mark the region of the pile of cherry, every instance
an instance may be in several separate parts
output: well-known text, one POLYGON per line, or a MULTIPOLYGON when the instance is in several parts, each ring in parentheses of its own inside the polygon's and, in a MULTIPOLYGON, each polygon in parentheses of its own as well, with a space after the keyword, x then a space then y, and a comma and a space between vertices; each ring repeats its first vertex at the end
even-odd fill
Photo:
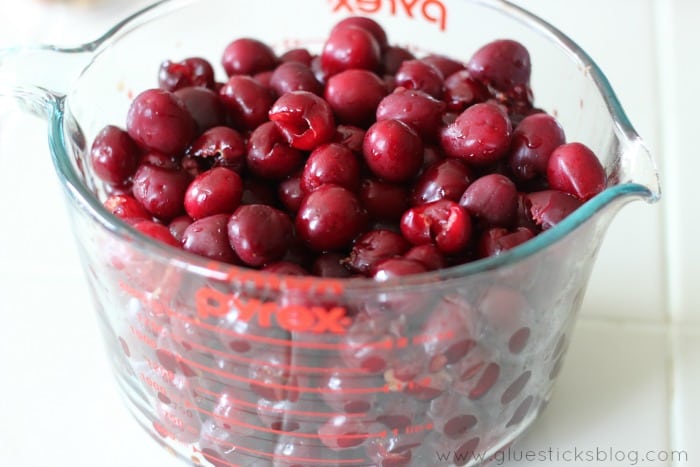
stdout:
POLYGON ((171 245, 211 259, 286 274, 332 277, 372 277, 379 280, 443 268, 506 252, 556 224, 606 186, 606 172, 592 151, 581 143, 566 143, 563 129, 554 117, 534 106, 530 85, 531 65, 527 48, 507 38, 486 44, 465 63, 438 54, 417 58, 405 48, 389 45, 385 30, 372 19, 353 17, 337 23, 318 56, 296 48, 279 55, 259 40, 244 38, 233 41, 224 50, 222 61, 228 81, 218 82, 210 62, 198 56, 160 64, 157 88, 143 91, 132 100, 124 128, 108 125, 96 136, 91 149, 92 168, 108 189, 105 207, 143 233, 171 245))

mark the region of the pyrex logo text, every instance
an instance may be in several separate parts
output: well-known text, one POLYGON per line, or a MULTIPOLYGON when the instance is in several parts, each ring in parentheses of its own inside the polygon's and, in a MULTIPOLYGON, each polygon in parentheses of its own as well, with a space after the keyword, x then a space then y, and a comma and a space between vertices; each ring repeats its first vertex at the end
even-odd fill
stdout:
POLYGON ((377 13, 383 10, 388 10, 392 16, 404 15, 413 19, 415 18, 422 19, 439 26, 440 30, 445 31, 447 26, 447 9, 443 2, 439 0, 329 0, 334 6, 333 11, 355 14, 372 14, 377 13))
POLYGON ((344 334, 351 321, 346 315, 346 308, 294 305, 296 304, 283 305, 273 302, 265 302, 255 299, 243 300, 234 295, 226 294, 208 287, 204 287, 196 292, 197 315, 202 319, 210 317, 222 317, 234 310, 238 311, 237 319, 247 323, 254 320, 260 327, 269 328, 276 324, 281 328, 290 332, 302 332, 344 334))

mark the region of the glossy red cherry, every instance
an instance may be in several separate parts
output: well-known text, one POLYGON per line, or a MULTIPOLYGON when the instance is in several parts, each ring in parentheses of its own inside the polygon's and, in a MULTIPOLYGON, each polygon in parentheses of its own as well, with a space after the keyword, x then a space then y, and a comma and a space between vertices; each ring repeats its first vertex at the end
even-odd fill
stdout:
POLYGON ((552 152, 558 147, 566 143, 563 129, 555 118, 545 113, 538 113, 526 117, 518 124, 513 133, 509 159, 509 165, 515 176, 523 180, 531 180, 538 176, 546 176, 549 159, 552 152))
POLYGON ((298 234, 310 248, 316 251, 331 251, 345 249, 364 229, 367 222, 367 216, 356 195, 342 187, 330 184, 321 186, 304 198, 296 218, 296 226, 298 234))
POLYGON ((230 215, 224 214, 218 214, 198 220, 188 226, 184 231, 182 237, 182 245, 185 250, 213 260, 221 261, 234 264, 238 264, 239 260, 230 245, 227 228, 230 215))
POLYGON ((92 144, 90 154, 93 170, 100 179, 112 185, 123 185, 132 177, 138 166, 140 157, 138 148, 127 132, 113 125, 109 125, 102 129, 98 134, 92 144))
POLYGON ((346 265, 355 271, 364 274, 369 274, 375 265, 384 259, 401 257, 411 246, 400 234, 387 230, 373 230, 358 238, 354 244, 349 256, 345 261, 346 265))
POLYGON ((127 195, 111 195, 104 203, 105 208, 110 212, 120 218, 126 221, 135 220, 150 220, 152 216, 133 196, 127 195))
POLYGON ((383 120, 376 123, 369 128, 366 134, 363 147, 364 159, 373 174, 389 182, 405 182, 415 177, 420 169, 423 161, 423 144, 418 134, 409 126, 398 120, 383 120))
POLYGON ((280 96, 288 92, 299 91, 307 91, 319 95, 323 94, 324 87, 316 78, 312 70, 305 64, 295 61, 291 61, 278 66, 270 76, 270 87, 280 96))
POLYGON ((421 263, 414 260, 403 258, 387 258, 375 264, 370 271, 373 279, 380 282, 386 281, 404 276, 422 273, 427 271, 427 268, 421 263))
POLYGON ((467 188, 459 201, 460 205, 466 208, 472 216, 490 226, 510 226, 513 222, 517 209, 518 195, 516 185, 507 177, 500 174, 488 174, 476 180, 467 188))
POLYGON ((443 253, 454 254, 463 251, 468 245, 472 231, 472 223, 468 211, 455 202, 447 200, 441 200, 413 208, 405 213, 401 221, 401 231, 406 239, 414 245, 420 245, 434 243, 443 253))
POLYGON ((479 81, 473 78, 468 70, 463 70, 447 76, 444 83, 445 92, 442 99, 447 103, 447 108, 453 112, 463 112, 467 108, 473 104, 486 101, 490 96, 487 88, 479 81))
POLYGON ((224 125, 226 121, 226 112, 217 92, 211 89, 202 87, 183 87, 173 93, 180 98, 194 120, 197 128, 197 135, 211 128, 224 125))
POLYGON ((301 175, 294 175, 281 182, 278 187, 278 197, 289 213, 294 214, 298 211, 302 201, 306 195, 305 191, 301 188, 301 175))
POLYGON ((399 68, 395 76, 395 83, 397 87, 421 91, 437 99, 441 99, 443 94, 444 82, 444 77, 440 71, 425 61, 419 60, 409 60, 403 62, 399 68))
POLYGON ((563 191, 586 201, 604 190, 607 179, 604 167, 592 151, 586 146, 580 143, 570 143, 557 147, 552 153, 547 164, 547 179, 551 188, 563 191))
POLYGON ((149 89, 136 96, 130 106, 127 116, 127 130, 132 139, 145 148, 169 155, 181 155, 195 136, 195 122, 181 99, 171 92, 158 89, 149 89))
POLYGON ((482 166, 496 163, 505 156, 510 145, 511 131, 511 124, 507 114, 497 105, 490 103, 478 103, 468 108, 458 116, 455 122, 445 127, 440 136, 441 147, 448 156, 462 159, 468 163, 477 166, 482 166))
MULTIPOLYGON (((197 56, 161 63, 158 89, 148 89, 134 98, 127 114, 126 131, 106 126, 92 143, 88 170, 103 183, 96 189, 108 196, 104 208, 150 236, 209 259, 247 266, 278 275, 314 275, 324 278, 370 277, 380 281, 436 270, 503 253, 561 222, 587 200, 604 190, 607 173, 590 149, 579 143, 565 143, 563 130, 555 118, 535 106, 530 81, 530 56, 524 45, 509 39, 496 40, 478 49, 466 63, 438 53, 417 57, 409 50, 390 43, 385 30, 373 19, 353 15, 335 24, 317 56, 304 47, 277 52, 261 40, 243 37, 229 43, 221 58, 226 81, 217 83, 211 63, 197 56)), ((341 353, 342 364, 385 375, 385 383, 417 404, 433 400, 456 384, 457 390, 478 400, 497 382, 498 372, 511 373, 490 355, 480 355, 482 366, 466 381, 454 381, 446 367, 463 363, 449 351, 432 353, 423 346, 397 353, 362 349, 363 338, 352 337, 353 350, 341 353)), ((377 320, 378 339, 402 337, 414 316, 432 304, 412 293, 398 298, 388 294, 377 303, 347 308, 353 319, 377 320)), ((367 453, 383 463, 413 460, 411 455, 392 456, 382 451, 399 442, 400 435, 374 445, 367 453)), ((297 377, 267 363, 251 373, 281 384, 297 377)), ((261 397, 285 395, 255 383, 250 386, 261 397)), ((202 381, 205 388, 219 390, 217 381, 202 381)), ((240 325, 233 331, 242 337, 251 329, 240 325)), ((264 426, 282 426, 268 417, 262 417, 264 426)), ((191 358, 200 358, 191 349, 177 348, 191 358)), ((219 447, 209 443, 206 448, 220 454, 219 447)), ((305 424, 292 424, 295 430, 307 430, 305 424)), ((450 448, 473 445, 471 439, 450 448)), ((269 403, 296 403, 283 398, 269 403)), ((319 363, 309 356, 306 367, 319 363)), ((233 362, 220 363, 233 372, 233 362)), ((519 349, 520 336, 509 350, 519 349)))
POLYGON ((371 217, 377 220, 398 221, 406 210, 409 208, 409 189, 406 185, 387 182, 374 178, 366 178, 362 180, 359 195, 363 205, 371 217))
POLYGON ((148 220, 144 220, 137 222, 133 225, 135 229, 148 236, 158 241, 174 247, 180 248, 180 244, 172 235, 167 227, 161 224, 148 220))
POLYGON ((304 160, 304 154, 299 150, 290 146, 278 127, 274 122, 266 122, 255 129, 250 135, 248 142, 248 150, 246 164, 251 173, 265 179, 280 180, 290 176, 303 166, 304 160))
POLYGON ((241 75, 252 75, 260 72, 274 69, 277 63, 277 59, 273 50, 267 45, 256 39, 246 38, 242 38, 233 41, 228 45, 224 51, 222 59, 222 64, 228 76, 241 75))
POLYGON ((379 45, 383 52, 389 45, 389 42, 387 34, 383 27, 377 22, 371 18, 360 16, 352 16, 339 21, 334 27, 332 31, 348 26, 361 28, 366 30, 372 35, 379 45))
POLYGON ((301 175, 300 184, 303 191, 309 193, 325 184, 334 184, 355 192, 359 188, 361 168, 358 157, 348 148, 336 143, 332 143, 317 147, 312 153, 307 160, 301 175))
POLYGON ((382 79, 374 73, 366 70, 356 69, 351 69, 339 73, 329 78, 325 90, 325 99, 330 105, 338 121, 342 123, 367 128, 374 120, 377 106, 387 94, 387 89, 382 79))
POLYGON ((414 185, 412 193, 411 203, 414 207, 443 199, 454 201, 459 201, 465 191, 473 181, 474 177, 470 168, 463 161, 456 159, 443 159, 431 164, 423 173, 414 185))
POLYGON ((508 39, 494 41, 483 46, 472 55, 467 65, 468 70, 473 77, 491 86, 500 91, 507 92, 515 87, 529 84, 531 69, 529 52, 521 43, 508 39))
POLYGON ((455 74, 466 69, 465 64, 459 61, 444 55, 438 54, 430 54, 420 59, 421 61, 430 65, 440 72, 441 76, 446 78, 451 75, 455 74))
POLYGON ((431 140, 435 139, 442 124, 442 118, 445 107, 445 103, 421 91, 399 88, 382 100, 377 107, 376 116, 377 121, 394 119, 406 123, 419 133, 424 140, 431 140))
POLYGON ((346 25, 334 29, 326 41, 321 54, 321 67, 327 76, 332 76, 343 71, 351 69, 362 69, 372 71, 377 71, 381 63, 381 47, 374 36, 367 29, 351 25, 346 25))
POLYGON ((147 164, 142 164, 134 175, 133 186, 133 195, 146 210, 154 216, 166 221, 174 218, 184 213, 184 202, 185 194, 192 178, 185 171, 174 171, 147 164))
POLYGON ((384 73, 391 76, 395 75, 403 62, 417 58, 410 51, 403 47, 395 46, 389 46, 383 53, 382 61, 384 73))
POLYGON ((310 67, 313 56, 307 49, 303 48, 296 48, 294 49, 290 49, 283 53, 279 58, 280 62, 284 63, 293 62, 297 62, 305 65, 310 67))
POLYGON ((535 223, 544 230, 551 228, 566 218, 570 214, 581 206, 583 202, 574 196, 564 192, 556 190, 547 190, 543 191, 531 193, 526 196, 526 203, 529 208, 531 216, 535 223))
POLYGON ((439 270, 447 266, 447 261, 445 256, 438 247, 432 244, 422 244, 424 245, 415 246, 406 252, 403 256, 406 259, 416 261, 420 263, 429 271, 439 270))
POLYGON ((228 235, 231 246, 240 259, 246 264, 252 266, 261 266, 278 261, 284 256, 291 243, 292 237, 292 222, 286 214, 276 209, 266 205, 246 205, 238 208, 230 218, 228 225, 228 235))
POLYGON ((207 130, 198 138, 193 142, 186 159, 191 159, 199 172, 214 167, 224 167, 232 170, 240 174, 242 174, 246 164, 246 154, 247 150, 244 138, 240 133, 232 128, 224 126, 217 126, 207 130))
POLYGON ((242 198, 243 184, 240 176, 234 171, 224 167, 216 167, 200 174, 190 184, 185 194, 184 203, 185 210, 190 217, 195 220, 219 214, 232 214, 238 207, 242 198))
POLYGON ((228 113, 235 127, 240 130, 252 130, 264 123, 268 120, 268 113, 274 102, 274 97, 272 92, 266 87, 260 84, 251 77, 242 75, 235 75, 230 78, 219 91, 221 101, 228 113))
POLYGON ((482 258, 499 255, 533 238, 534 234, 530 229, 523 227, 519 227, 513 231, 500 227, 496 227, 485 231, 481 236, 477 244, 477 255, 482 258))
POLYGON ((214 72, 212 65, 206 59, 199 57, 191 57, 178 62, 174 62, 167 60, 162 63, 159 70, 158 79, 159 87, 164 90, 172 92, 182 88, 195 86, 214 89, 215 85, 214 72))
POLYGON ((335 135, 335 122, 330 105, 320 97, 306 91, 295 91, 285 94, 276 101, 270 110, 269 115, 270 120, 274 122, 278 129, 292 147, 302 150, 312 150, 324 143, 330 142, 335 135))

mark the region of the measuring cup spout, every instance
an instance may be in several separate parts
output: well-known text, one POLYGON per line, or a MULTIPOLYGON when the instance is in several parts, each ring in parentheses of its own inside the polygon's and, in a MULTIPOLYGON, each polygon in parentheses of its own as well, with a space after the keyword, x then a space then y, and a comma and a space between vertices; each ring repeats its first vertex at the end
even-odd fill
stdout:
POLYGON ((4 97, 14 99, 22 109, 43 118, 47 118, 66 94, 80 70, 84 68, 91 56, 91 48, 86 46, 75 48, 61 48, 48 45, 46 46, 20 47, 0 49, 0 98, 4 97))
POLYGON ((640 137, 634 134, 621 138, 621 153, 619 161, 618 179, 618 184, 630 184, 645 188, 639 191, 639 196, 646 201, 653 204, 661 199, 661 189, 658 171, 654 160, 650 152, 640 137))

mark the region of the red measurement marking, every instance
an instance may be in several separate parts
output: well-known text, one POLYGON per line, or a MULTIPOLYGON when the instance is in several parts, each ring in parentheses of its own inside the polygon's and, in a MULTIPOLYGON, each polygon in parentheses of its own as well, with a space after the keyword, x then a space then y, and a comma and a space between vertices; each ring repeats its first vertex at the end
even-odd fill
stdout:
MULTIPOLYGON (((251 429, 256 431, 280 435, 285 435, 291 437, 317 439, 322 439, 324 436, 315 433, 289 432, 291 431, 278 430, 250 424, 239 420, 234 417, 224 418, 228 424, 251 429)), ((353 439, 384 438, 387 436, 387 431, 370 434, 352 434, 342 435, 343 438, 353 439)), ((210 417, 217 417, 215 414, 198 407, 193 407, 199 412, 210 417)))
MULTIPOLYGON (((210 373, 229 379, 250 384, 260 385, 260 381, 253 379, 239 376, 203 365, 183 357, 178 357, 178 360, 194 367, 199 368, 204 371, 210 373)), ((334 390, 326 388, 318 388, 294 386, 288 385, 268 383, 265 387, 301 392, 312 393, 337 393, 334 390)), ((381 387, 361 388, 349 388, 343 389, 343 393, 348 394, 367 394, 383 392, 389 392, 389 385, 381 387)))
MULTIPOLYGON (((342 307, 328 310, 318 307, 292 307, 282 308, 273 303, 264 303, 255 300, 245 303, 240 301, 230 304, 240 311, 238 319, 248 323, 257 312, 258 324, 264 327, 271 327, 271 314, 282 312, 281 328, 302 327, 299 320, 314 324, 308 332, 323 333, 330 330, 341 335, 352 320, 344 315, 345 311, 342 307), (293 311, 300 315, 292 318, 293 311)), ((120 283, 121 287, 130 295, 147 305, 151 305, 161 313, 199 328, 233 337, 240 338, 240 334, 190 318, 184 314, 178 313, 166 305, 154 299, 149 299, 142 293, 131 288, 124 283, 120 283)), ((245 338, 249 341, 290 347, 319 350, 352 350, 356 346, 334 343, 294 341, 247 334, 245 338)), ((230 309, 222 305, 232 296, 207 288, 202 288, 197 292, 204 294, 203 299, 209 304, 205 305, 219 311, 212 313, 206 312, 205 317, 211 314, 218 316, 228 314, 230 309), (214 299, 214 303, 210 303, 210 299, 214 299)), ((379 342, 363 344, 366 349, 384 349, 403 348, 408 345, 408 338, 402 337, 395 342, 391 337, 379 342)), ((411 341, 413 345, 421 345, 426 342, 453 339, 454 331, 448 331, 442 334, 414 336, 411 341)), ((158 333, 164 328, 146 317, 139 316, 139 320, 146 326, 158 333)), ((137 337, 151 347, 156 349, 156 344, 143 334, 132 328, 137 337)), ((304 332, 293 328, 291 332, 304 332)))
POLYGON ((166 438, 173 437, 171 433, 159 422, 157 421, 153 421, 152 426, 161 437, 166 438))
POLYGON ((433 425, 431 423, 427 423, 429 424, 407 426, 404 430, 406 434, 413 434, 427 431, 431 431, 433 429, 433 425))
POLYGON ((186 425, 182 419, 170 413, 165 413, 164 416, 167 420, 169 420, 171 424, 181 431, 186 431, 193 434, 199 434, 199 431, 190 426, 186 425))
POLYGON ((142 373, 140 373, 140 377, 144 384, 152 389, 157 392, 160 393, 167 395, 167 390, 162 386, 156 382, 156 381, 142 373))
POLYGON ((427 342, 436 341, 442 341, 449 340, 454 338, 454 331, 450 330, 442 333, 436 334, 425 334, 414 336, 412 340, 413 345, 422 345, 427 342))
POLYGON ((316 38, 301 39, 297 38, 285 38, 278 42, 274 42, 269 45, 273 48, 277 50, 286 51, 290 49, 299 48, 307 46, 311 44, 318 44, 322 45, 326 42, 327 38, 316 37, 316 38))
MULTIPOLYGON (((318 417, 323 419, 327 419, 336 416, 345 416, 349 418, 354 418, 365 417, 368 413, 354 413, 350 414, 344 413, 324 412, 302 411, 298 410, 284 409, 284 414, 296 415, 312 417, 318 417)), ((252 408, 258 410, 260 407, 255 403, 235 399, 231 399, 232 404, 252 408)), ((200 387, 196 387, 197 392, 218 398, 219 394, 207 390, 207 389, 200 387)), ((279 412, 271 408, 266 407, 265 411, 272 413, 279 412)))
POLYGON ((146 345, 154 349, 157 347, 156 342, 151 337, 140 331, 133 326, 130 326, 129 328, 131 332, 138 340, 142 342, 146 345))
MULTIPOLYGON (((296 308, 297 313, 301 310, 306 317, 310 316, 314 324, 313 332, 324 332, 329 329, 334 330, 339 334, 345 333, 345 328, 351 324, 350 318, 344 316, 345 310, 341 308, 335 308, 328 310, 318 307, 302 309, 296 308)), ((192 319, 182 314, 176 313, 173 309, 154 299, 150 299, 141 292, 132 288, 121 281, 120 286, 124 291, 144 304, 156 308, 162 313, 201 328, 231 336, 241 337, 233 332, 192 319)), ((197 292, 198 314, 220 316, 230 313, 229 308, 224 306, 231 296, 222 293, 210 288, 202 288, 197 292)), ((246 304, 240 301, 234 305, 242 306, 239 318, 244 321, 249 321, 257 312, 258 324, 264 327, 270 327, 270 315, 281 307, 272 303, 264 304, 258 301, 252 301, 246 304)), ((250 341, 300 348, 306 348, 320 350, 341 350, 350 346, 339 344, 330 344, 318 342, 294 342, 262 336, 246 335, 246 339, 250 341)), ((393 340, 388 340, 373 344, 366 344, 367 348, 385 348, 390 349, 393 345, 393 340)), ((296 327, 298 322, 294 322, 289 308, 281 321, 289 327, 296 327)), ((155 344, 146 343, 155 349, 155 344)))
POLYGON ((195 295, 197 314, 202 320, 211 316, 218 318, 227 316, 233 308, 238 311, 237 319, 246 323, 255 320, 260 327, 268 328, 274 325, 290 332, 310 332, 318 334, 345 334, 347 327, 353 322, 347 317, 345 308, 336 306, 329 308, 318 306, 306 306, 298 304, 282 305, 272 302, 266 302, 252 298, 242 298, 232 294, 226 294, 209 287, 201 287, 195 295))
POLYGON ((412 19, 421 19, 439 26, 440 30, 445 31, 447 27, 448 12, 443 2, 439 0, 335 0, 333 12, 340 12, 354 14, 376 14, 383 10, 388 12, 391 16, 405 16, 412 19))
POLYGON ((256 289, 276 291, 295 291, 307 293, 312 292, 316 294, 328 294, 338 296, 342 294, 344 290, 342 282, 336 280, 315 278, 304 276, 279 276, 274 274, 264 273, 249 269, 237 268, 233 267, 225 269, 221 269, 221 265, 216 262, 211 262, 207 264, 208 268, 225 274, 225 280, 243 285, 249 285, 256 289))
POLYGON ((146 329, 150 330, 153 334, 158 334, 162 331, 163 327, 159 325, 142 314, 137 315, 137 319, 146 329))
POLYGON ((263 364, 267 366, 289 370, 295 372, 306 372, 312 374, 342 374, 346 373, 353 374, 366 375, 367 371, 363 369, 353 368, 331 368, 311 367, 283 364, 284 363, 261 362, 257 360, 241 356, 240 355, 222 351, 198 344, 194 342, 187 342, 191 348, 219 356, 231 361, 235 361, 247 364, 263 364))
MULTIPOLYGON (((167 309, 168 315, 173 318, 182 320, 183 322, 191 324, 196 327, 229 336, 239 338, 244 337, 248 341, 292 347, 319 350, 337 350, 352 349, 357 347, 346 344, 338 344, 318 342, 309 342, 286 340, 248 334, 242 336, 232 331, 192 319, 171 309, 167 309)), ((363 344, 363 348, 382 348, 388 350, 392 348, 394 344, 393 339, 388 338, 383 341, 369 344, 363 344)))
MULTIPOLYGON (((281 456, 277 454, 257 450, 241 446, 213 437, 209 435, 205 435, 204 438, 221 446, 222 446, 250 453, 255 455, 277 459, 277 458, 292 462, 300 462, 319 463, 323 465, 328 465, 328 459, 321 459, 287 456, 281 456)), ((333 464, 351 464, 366 463, 367 459, 332 459, 333 464)))
POLYGON ((146 357, 145 359, 149 367, 153 371, 169 383, 173 384, 175 377, 175 373, 169 370, 168 370, 158 363, 154 362, 146 357))
POLYGON ((120 280, 119 286, 122 290, 132 297, 137 298, 140 302, 145 303, 150 301, 144 292, 135 289, 130 286, 124 282, 120 280))

